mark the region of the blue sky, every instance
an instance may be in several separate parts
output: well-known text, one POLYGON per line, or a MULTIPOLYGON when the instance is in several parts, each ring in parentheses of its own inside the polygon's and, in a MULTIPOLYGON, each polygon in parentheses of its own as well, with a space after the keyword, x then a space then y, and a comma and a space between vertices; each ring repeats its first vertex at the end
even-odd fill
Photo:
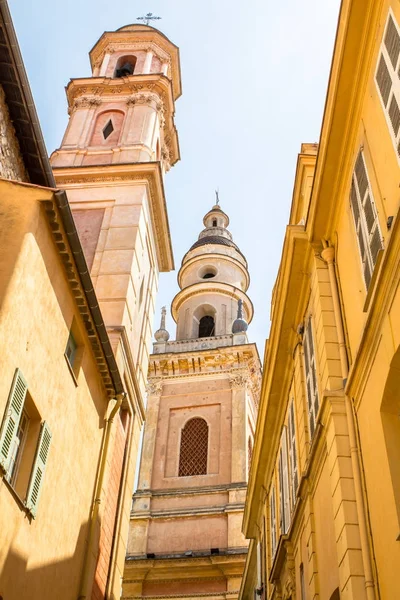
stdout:
MULTIPOLYGON (((250 341, 256 341, 261 355, 269 330, 270 299, 280 260, 284 233, 289 214, 296 161, 301 142, 318 142, 328 80, 340 0, 250 0, 246 3, 235 0, 170 1, 74 0, 59 3, 52 0, 8 0, 49 153, 59 145, 67 123, 67 108, 64 88, 70 77, 82 77, 90 74, 88 52, 104 30, 113 30, 135 21, 137 17, 150 11, 162 17, 155 25, 180 47, 183 94, 176 104, 176 122, 180 140, 181 160, 166 176, 167 200, 176 267, 202 228, 202 218, 214 202, 214 189, 219 187, 221 206, 229 215, 234 239, 248 259, 251 281, 249 293, 255 307, 255 316, 248 333, 250 341)), ((178 290, 175 273, 160 275, 158 306, 169 305, 178 290)), ((173 340, 175 335, 174 323, 169 314, 167 324, 173 340)))

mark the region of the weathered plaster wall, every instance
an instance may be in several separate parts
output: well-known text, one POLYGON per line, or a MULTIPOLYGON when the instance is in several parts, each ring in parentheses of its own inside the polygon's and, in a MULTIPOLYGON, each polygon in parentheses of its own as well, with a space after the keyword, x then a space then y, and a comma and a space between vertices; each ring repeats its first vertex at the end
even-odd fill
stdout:
POLYGON ((28 177, 22 160, 19 145, 12 122, 11 122, 3 88, 0 85, 0 177, 8 179, 23 181, 28 181, 28 177))
POLYGON ((32 521, 26 516, 19 502, 2 477, 0 481, 0 528, 2 539, 0 550, 0 594, 10 600, 25 598, 40 600, 53 598, 55 589, 60 600, 76 597, 83 563, 84 548, 102 437, 107 400, 88 341, 71 293, 40 202, 50 193, 42 189, 28 188, 9 183, 1 183, 0 201, 3 223, 0 233, 1 258, 0 263, 1 300, 0 309, 0 416, 2 420, 15 369, 20 367, 28 383, 29 392, 42 420, 46 420, 52 432, 52 440, 36 519, 32 521), (64 355, 72 320, 76 320, 79 341, 83 346, 82 364, 75 382, 64 355))

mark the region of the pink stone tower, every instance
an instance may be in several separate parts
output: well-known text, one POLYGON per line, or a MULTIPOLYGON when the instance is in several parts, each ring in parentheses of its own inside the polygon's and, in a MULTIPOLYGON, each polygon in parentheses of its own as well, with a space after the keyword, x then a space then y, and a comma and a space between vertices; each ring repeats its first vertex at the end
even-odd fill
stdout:
POLYGON ((102 597, 119 597, 123 569, 132 493, 141 430, 144 418, 144 397, 151 346, 152 327, 159 272, 174 269, 163 181, 165 173, 179 160, 179 144, 174 121, 175 101, 181 94, 179 51, 160 31, 145 25, 128 25, 114 32, 105 32, 90 52, 92 76, 72 79, 66 89, 68 103, 69 121, 60 148, 52 154, 51 159, 57 186, 66 190, 95 290, 127 394, 118 416, 117 432, 107 470, 100 513, 99 551, 93 558, 96 563, 95 581, 102 597), (119 488, 117 484, 122 472, 124 484, 119 488), (117 565, 111 573, 111 564, 117 565), (119 521, 114 525, 117 513, 119 521))
POLYGON ((249 464, 251 457, 260 381, 260 365, 256 345, 248 342, 246 331, 253 314, 253 307, 246 292, 249 285, 247 262, 228 230, 229 218, 216 204, 204 217, 204 229, 184 257, 178 276, 179 291, 172 303, 171 312, 177 324, 176 341, 170 341, 165 326, 165 308, 149 364, 148 402, 138 489, 134 495, 123 589, 123 598, 166 597, 228 599, 237 599, 247 551, 247 543, 241 531, 249 464))

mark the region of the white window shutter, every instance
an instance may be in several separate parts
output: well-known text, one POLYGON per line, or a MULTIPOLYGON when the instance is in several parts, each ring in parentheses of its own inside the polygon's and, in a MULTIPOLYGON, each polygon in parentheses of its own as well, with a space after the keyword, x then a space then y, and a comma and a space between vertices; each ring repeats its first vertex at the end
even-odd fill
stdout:
POLYGON ((299 483, 298 466, 297 458, 296 435, 295 419, 294 408, 294 401, 292 398, 289 408, 288 428, 289 444, 290 471, 291 477, 291 486, 292 492, 291 496, 292 500, 292 507, 294 507, 296 500, 297 492, 299 483))
MULTIPOLYGON (((367 290, 370 284, 373 272, 379 252, 383 247, 382 238, 377 214, 368 177, 366 166, 362 151, 360 151, 357 158, 354 170, 350 198, 360 253, 364 278, 367 290)), ((400 123, 400 111, 399 113, 399 125, 400 123)))
POLYGON ((310 316, 305 330, 304 339, 304 355, 305 363, 306 385, 310 431, 310 437, 312 438, 315 430, 317 417, 319 408, 319 399, 317 383, 316 368, 316 363, 313 339, 312 330, 311 318, 310 316))
POLYGON ((6 473, 8 469, 14 437, 17 432, 23 409, 28 387, 27 382, 18 368, 15 373, 9 396, 1 431, 0 436, 0 464, 6 473))
POLYGON ((52 436, 49 427, 45 421, 42 425, 36 452, 35 460, 32 471, 26 501, 26 506, 34 518, 36 515, 39 501, 48 457, 51 439, 52 436))
POLYGON ((290 522, 290 499, 289 488, 288 465, 287 433, 286 427, 284 427, 282 433, 281 438, 280 461, 281 503, 280 502, 281 510, 281 527, 282 533, 286 534, 289 528, 290 522))

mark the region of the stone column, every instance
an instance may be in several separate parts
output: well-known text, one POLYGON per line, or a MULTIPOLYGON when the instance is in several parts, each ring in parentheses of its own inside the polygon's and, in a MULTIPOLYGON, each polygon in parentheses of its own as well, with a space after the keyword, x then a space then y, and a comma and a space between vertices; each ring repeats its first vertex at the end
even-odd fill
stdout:
POLYGON ((246 388, 248 381, 248 376, 247 371, 239 369, 232 372, 230 376, 230 383, 232 391, 232 448, 231 479, 232 482, 244 482, 247 480, 246 473, 247 441, 246 443, 246 388))
POLYGON ((102 64, 100 68, 99 76, 103 76, 107 73, 106 72, 111 56, 112 52, 111 51, 107 51, 109 52, 105 53, 102 64))
POLYGON ((150 379, 147 387, 148 399, 142 453, 138 490, 149 490, 151 485, 156 438, 160 401, 162 389, 162 379, 150 379))
POLYGON ((161 70, 162 68, 162 74, 166 76, 168 75, 168 71, 169 63, 167 62, 163 62, 162 65, 161 70))
POLYGON ((151 65, 153 56, 153 52, 150 50, 148 50, 146 56, 143 68, 143 74, 149 74, 151 71, 151 65))

